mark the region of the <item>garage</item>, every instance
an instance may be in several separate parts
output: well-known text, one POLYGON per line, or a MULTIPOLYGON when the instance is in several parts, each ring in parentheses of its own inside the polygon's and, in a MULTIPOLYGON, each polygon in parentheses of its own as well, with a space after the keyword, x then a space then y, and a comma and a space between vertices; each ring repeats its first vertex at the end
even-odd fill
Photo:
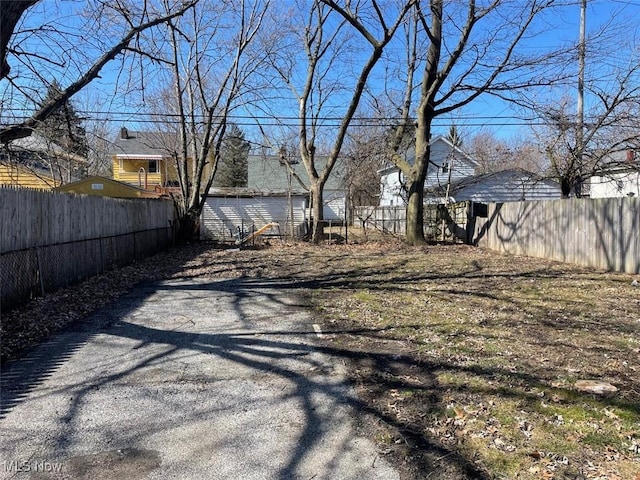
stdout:
POLYGON ((206 199, 201 218, 201 238, 223 242, 234 241, 240 238, 245 238, 253 233, 270 224, 278 224, 264 230, 264 236, 293 237, 303 237, 307 231, 307 219, 306 215, 307 195, 287 192, 266 194, 263 192, 226 194, 221 192, 208 194, 206 199))

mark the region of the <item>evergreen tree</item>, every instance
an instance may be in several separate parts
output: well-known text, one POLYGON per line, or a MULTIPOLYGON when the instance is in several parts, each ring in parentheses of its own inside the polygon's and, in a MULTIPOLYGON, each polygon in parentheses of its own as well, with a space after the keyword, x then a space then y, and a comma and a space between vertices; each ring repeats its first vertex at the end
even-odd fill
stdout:
MULTIPOLYGON (((86 131, 78 114, 74 106, 70 101, 66 101, 49 116, 46 120, 42 122, 37 130, 43 137, 61 147, 66 151, 86 158, 88 152, 88 146, 86 136, 86 131)), ((47 94, 41 105, 46 103, 50 99, 60 94, 61 90, 60 84, 54 80, 48 87, 47 94)))
POLYGON ((463 141, 459 133, 456 125, 451 125, 448 134, 446 138, 449 140, 454 147, 461 147, 463 143, 463 141))
POLYGON ((218 187, 246 187, 248 179, 248 157, 250 149, 250 143, 245 139, 244 132, 236 125, 232 125, 224 138, 217 170, 214 182, 214 185, 218 187))

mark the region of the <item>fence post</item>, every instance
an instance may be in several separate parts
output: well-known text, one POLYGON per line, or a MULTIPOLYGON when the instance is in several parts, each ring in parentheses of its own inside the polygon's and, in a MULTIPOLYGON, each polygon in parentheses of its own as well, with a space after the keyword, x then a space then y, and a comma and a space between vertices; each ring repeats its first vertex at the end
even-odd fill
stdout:
POLYGON ((36 254, 37 270, 37 275, 41 292, 41 295, 44 296, 45 292, 44 282, 42 268, 41 256, 40 251, 40 247, 35 247, 36 254))

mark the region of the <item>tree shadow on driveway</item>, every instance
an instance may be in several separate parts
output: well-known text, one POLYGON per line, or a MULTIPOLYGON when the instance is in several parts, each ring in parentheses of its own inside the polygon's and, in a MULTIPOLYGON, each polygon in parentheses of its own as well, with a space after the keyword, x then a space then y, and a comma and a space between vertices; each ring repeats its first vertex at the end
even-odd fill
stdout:
MULTIPOLYGON (((141 286, 112 305, 28 353, 24 358, 6 365, 2 377, 2 399, 0 419, 5 419, 31 399, 66 394, 71 398, 59 418, 55 444, 56 455, 73 454, 78 433, 76 425, 92 395, 97 391, 119 385, 134 385, 144 389, 156 386, 182 388, 185 384, 205 389, 213 382, 223 395, 226 375, 249 379, 257 384, 265 378, 282 383, 282 392, 264 400, 266 406, 291 401, 298 406, 302 424, 275 478, 297 479, 302 466, 330 436, 331 417, 336 409, 345 408, 366 413, 368 421, 383 422, 400 430, 405 439, 425 451, 420 467, 426 478, 488 479, 464 454, 431 439, 426 432, 413 430, 383 409, 360 401, 349 384, 348 369, 364 365, 380 373, 375 386, 379 390, 400 389, 424 390, 430 402, 424 405, 424 415, 442 407, 437 383, 427 367, 410 359, 373 351, 359 351, 320 343, 306 313, 306 305, 297 294, 275 282, 245 278, 215 281, 177 280, 141 286), (413 378, 403 378, 392 373, 408 369, 415 371, 413 378), (73 365, 78 357, 86 363, 73 365)), ((181 413, 160 426, 155 422, 136 424, 131 431, 118 427, 109 434, 139 449, 146 439, 164 429, 167 433, 214 413, 216 408, 224 408, 224 402, 207 404, 187 412, 178 400, 170 407, 181 413)), ((381 332, 375 328, 344 331, 331 331, 331 335, 374 337, 381 332)), ((321 478, 337 475, 342 459, 333 458, 321 478)), ((346 438, 338 438, 343 444, 334 451, 346 456, 349 448, 346 438)), ((252 408, 263 408, 259 401, 252 408)))

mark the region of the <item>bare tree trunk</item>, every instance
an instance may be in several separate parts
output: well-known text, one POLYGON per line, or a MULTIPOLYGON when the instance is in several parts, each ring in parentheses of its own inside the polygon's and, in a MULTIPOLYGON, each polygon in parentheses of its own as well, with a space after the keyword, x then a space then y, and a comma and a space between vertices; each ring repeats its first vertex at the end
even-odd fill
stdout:
POLYGON ((13 34, 16 26, 20 19, 27 9, 36 4, 38 0, 14 0, 10 1, 2 1, 0 8, 0 79, 6 78, 10 71, 10 67, 6 59, 8 49, 8 45, 13 34))
POLYGON ((311 184, 310 188, 311 200, 311 215, 312 219, 311 226, 311 241, 316 244, 320 243, 323 238, 323 185, 319 179, 314 179, 311 184))
POLYGON ((415 139, 415 161, 407 177, 408 189, 408 200, 406 214, 406 242, 411 245, 417 246, 426 244, 426 240, 424 234, 424 186, 430 155, 429 136, 430 138, 430 121, 420 117, 415 139))
POLYGON ((179 218, 177 238, 177 243, 182 244, 198 239, 200 226, 200 213, 198 210, 190 209, 179 218))
POLYGON ((409 194, 406 212, 407 219, 406 222, 406 242, 411 245, 417 246, 426 244, 424 233, 424 220, 423 216, 424 212, 423 197, 423 189, 424 181, 416 180, 409 183, 409 194))

